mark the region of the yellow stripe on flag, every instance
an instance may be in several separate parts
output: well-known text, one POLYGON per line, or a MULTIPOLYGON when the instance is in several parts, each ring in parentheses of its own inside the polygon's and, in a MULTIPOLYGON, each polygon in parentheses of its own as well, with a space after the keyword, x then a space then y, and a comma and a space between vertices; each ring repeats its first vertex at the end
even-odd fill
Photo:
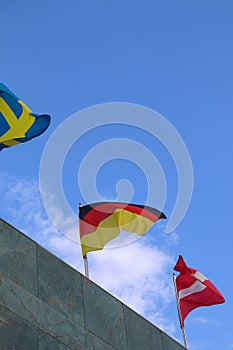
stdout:
MULTIPOLYGON (((9 145, 8 143, 9 139, 10 141, 14 139, 15 138, 21 138, 25 137, 26 132, 27 132, 34 122, 36 118, 30 115, 31 111, 23 102, 19 100, 18 102, 22 107, 22 113, 20 117, 21 118, 17 118, 11 109, 5 101, 0 97, 0 109, 10 128, 5 134, 0 137, 0 142, 9 145)), ((14 144, 18 143, 17 141, 12 143, 14 144)))
POLYGON ((116 209, 114 213, 99 223, 98 228, 93 232, 83 235, 81 239, 82 253, 84 257, 88 252, 103 249, 106 243, 112 240, 117 237, 120 233, 120 229, 140 235, 144 235, 153 224, 153 222, 147 218, 137 214, 121 209, 116 209))

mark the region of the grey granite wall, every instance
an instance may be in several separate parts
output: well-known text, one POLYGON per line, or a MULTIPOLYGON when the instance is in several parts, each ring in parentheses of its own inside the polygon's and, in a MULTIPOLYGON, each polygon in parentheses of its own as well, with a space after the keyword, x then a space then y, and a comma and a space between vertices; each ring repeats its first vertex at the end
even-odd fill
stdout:
POLYGON ((19 231, 0 219, 0 350, 66 350, 70 349, 81 350, 180 350, 184 348, 160 330, 105 291, 50 253, 19 231))

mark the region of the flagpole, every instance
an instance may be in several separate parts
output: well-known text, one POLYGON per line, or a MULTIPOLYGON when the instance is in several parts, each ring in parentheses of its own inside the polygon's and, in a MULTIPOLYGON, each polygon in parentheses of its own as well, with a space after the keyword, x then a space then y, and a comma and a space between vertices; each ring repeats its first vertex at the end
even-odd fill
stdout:
POLYGON ((185 329, 183 325, 182 324, 182 320, 180 308, 180 303, 177 289, 176 280, 176 275, 177 274, 173 273, 173 281, 175 290, 176 300, 178 315, 179 317, 180 327, 182 331, 183 339, 185 348, 188 350, 188 346, 187 341, 185 329))
MULTIPOLYGON (((89 279, 89 272, 88 261, 86 253, 83 257, 84 265, 85 273, 85 277, 89 279)), ((79 211, 82 206, 82 204, 80 201, 79 204, 79 211)))
POLYGON ((85 273, 86 278, 90 279, 89 278, 89 270, 87 257, 86 254, 83 258, 84 263, 85 273))

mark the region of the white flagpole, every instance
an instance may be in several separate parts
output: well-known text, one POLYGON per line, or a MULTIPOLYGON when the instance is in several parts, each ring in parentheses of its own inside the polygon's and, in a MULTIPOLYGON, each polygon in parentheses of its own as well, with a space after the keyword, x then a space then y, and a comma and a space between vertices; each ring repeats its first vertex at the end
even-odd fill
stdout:
POLYGON ((185 348, 188 350, 188 347, 186 335, 184 326, 182 324, 182 320, 180 308, 180 302, 177 289, 176 280, 176 275, 177 274, 173 273, 173 279, 175 291, 176 299, 176 301, 178 313, 180 325, 180 327, 182 331, 183 339, 185 348))
POLYGON ((89 278, 89 273, 88 262, 86 254, 83 258, 85 270, 85 274, 86 278, 90 279, 89 278))
MULTIPOLYGON (((88 261, 86 253, 84 257, 83 255, 84 266, 86 279, 87 277, 89 280, 89 272, 88 261)), ((79 201, 79 211, 82 205, 81 201, 80 203, 79 201)))

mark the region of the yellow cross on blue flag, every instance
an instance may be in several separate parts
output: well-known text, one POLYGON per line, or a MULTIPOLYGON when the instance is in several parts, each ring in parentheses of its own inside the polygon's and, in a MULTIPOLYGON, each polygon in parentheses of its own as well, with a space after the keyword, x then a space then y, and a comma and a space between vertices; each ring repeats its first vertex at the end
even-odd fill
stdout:
POLYGON ((24 104, 21 100, 10 91, 4 84, 0 83, 0 151, 4 148, 23 143, 28 141, 35 137, 36 137, 43 133, 48 127, 50 123, 51 117, 46 114, 39 115, 31 111, 28 106, 24 104))

